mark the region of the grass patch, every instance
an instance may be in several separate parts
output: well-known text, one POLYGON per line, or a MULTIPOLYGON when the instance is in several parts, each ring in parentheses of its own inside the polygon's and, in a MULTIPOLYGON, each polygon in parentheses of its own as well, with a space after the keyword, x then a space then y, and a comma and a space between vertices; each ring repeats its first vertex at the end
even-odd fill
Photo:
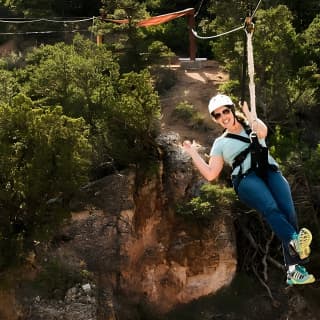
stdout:
POLYGON ((81 271, 75 270, 69 266, 62 262, 57 260, 52 260, 44 265, 42 270, 34 281, 32 285, 33 289, 41 296, 48 299, 63 299, 68 289, 72 288, 77 284, 82 282, 84 275, 81 271))
POLYGON ((181 121, 187 122, 187 124, 193 128, 197 129, 198 128, 202 128, 204 124, 204 119, 203 115, 194 108, 194 106, 187 101, 183 101, 178 104, 173 111, 172 116, 178 120, 183 120, 181 121))

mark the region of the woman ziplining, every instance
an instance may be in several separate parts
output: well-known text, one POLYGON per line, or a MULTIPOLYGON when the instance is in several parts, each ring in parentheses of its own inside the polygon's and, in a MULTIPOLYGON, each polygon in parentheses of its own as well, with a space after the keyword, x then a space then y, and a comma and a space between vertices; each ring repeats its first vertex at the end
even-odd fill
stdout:
POLYGON ((250 207, 258 211, 267 222, 282 244, 285 265, 287 273, 286 283, 290 285, 299 285, 312 283, 316 280, 313 275, 308 273, 304 266, 311 251, 310 247, 312 239, 312 233, 304 227, 299 232, 297 217, 289 184, 280 171, 278 164, 268 151, 265 140, 268 133, 267 127, 263 121, 257 117, 255 106, 255 90, 253 77, 254 73, 252 40, 253 26, 251 19, 246 19, 247 48, 250 100, 250 111, 248 104, 244 101, 240 101, 241 113, 235 110, 235 105, 229 96, 222 94, 218 94, 210 99, 208 109, 213 121, 218 124, 224 129, 224 133, 214 141, 210 154, 210 158, 208 163, 201 157, 197 150, 197 144, 188 140, 183 142, 183 150, 189 154, 200 173, 209 181, 217 179, 221 172, 225 163, 232 167, 231 179, 235 190, 240 200, 250 207))

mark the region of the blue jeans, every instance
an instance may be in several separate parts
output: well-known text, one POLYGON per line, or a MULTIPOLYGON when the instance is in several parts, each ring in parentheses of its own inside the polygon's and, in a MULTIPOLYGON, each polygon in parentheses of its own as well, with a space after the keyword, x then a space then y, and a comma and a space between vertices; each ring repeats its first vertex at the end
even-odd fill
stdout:
POLYGON ((285 266, 298 263, 302 263, 301 259, 295 254, 289 251, 289 243, 295 233, 298 233, 298 228, 297 217, 291 194, 290 186, 287 181, 282 175, 280 171, 276 171, 273 169, 268 169, 267 175, 265 181, 258 177, 255 172, 251 172, 246 175, 237 183, 234 176, 233 181, 240 200, 250 207, 258 211, 265 219, 273 231, 282 243, 284 258, 285 266))

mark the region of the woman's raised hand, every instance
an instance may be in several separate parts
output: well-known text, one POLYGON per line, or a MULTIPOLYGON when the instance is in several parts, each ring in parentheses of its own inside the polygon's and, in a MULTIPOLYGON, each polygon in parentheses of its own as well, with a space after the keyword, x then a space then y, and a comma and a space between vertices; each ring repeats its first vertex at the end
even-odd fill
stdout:
POLYGON ((185 140, 182 145, 183 150, 186 152, 191 156, 192 156, 192 154, 196 153, 198 148, 199 148, 199 144, 196 143, 194 139, 192 143, 190 142, 192 141, 186 140, 185 140))

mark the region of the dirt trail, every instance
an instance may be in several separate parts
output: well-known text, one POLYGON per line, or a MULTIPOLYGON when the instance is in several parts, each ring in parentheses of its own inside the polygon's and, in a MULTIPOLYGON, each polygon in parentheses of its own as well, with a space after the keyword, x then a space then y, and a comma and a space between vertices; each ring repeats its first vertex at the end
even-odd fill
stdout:
POLYGON ((177 79, 176 83, 165 95, 161 97, 161 103, 163 116, 162 123, 162 131, 164 132, 173 131, 179 133, 182 141, 185 139, 194 139, 202 145, 205 146, 211 145, 213 137, 222 131, 217 126, 213 124, 207 109, 208 103, 211 97, 216 94, 220 84, 228 80, 228 74, 221 69, 216 61, 203 61, 201 67, 196 69, 186 69, 179 65, 173 65, 170 67, 176 71, 177 79), (172 112, 179 103, 185 101, 186 101, 194 106, 196 110, 200 112, 204 117, 205 126, 208 130, 195 129, 181 120, 178 120, 172 116, 172 112))

